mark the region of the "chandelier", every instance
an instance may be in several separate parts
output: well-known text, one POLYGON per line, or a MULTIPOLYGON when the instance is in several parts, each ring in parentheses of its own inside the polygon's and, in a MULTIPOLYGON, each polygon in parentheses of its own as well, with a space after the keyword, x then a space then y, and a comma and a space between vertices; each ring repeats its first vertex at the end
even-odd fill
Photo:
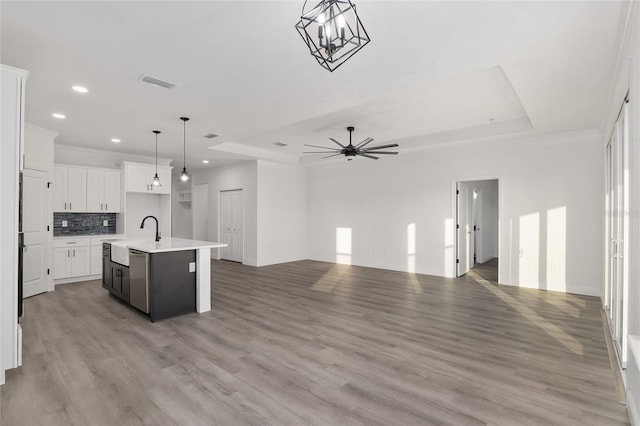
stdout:
POLYGON ((326 69, 332 72, 368 43, 370 39, 357 14, 355 6, 350 0, 323 0, 309 11, 305 11, 306 1, 304 3, 300 20, 295 26, 297 30, 307 45, 313 57, 326 69))

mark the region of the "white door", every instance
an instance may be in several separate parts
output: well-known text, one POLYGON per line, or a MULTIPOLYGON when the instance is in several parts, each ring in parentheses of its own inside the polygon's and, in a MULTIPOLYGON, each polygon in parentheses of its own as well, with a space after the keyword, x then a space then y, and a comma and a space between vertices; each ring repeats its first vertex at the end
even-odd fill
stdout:
POLYGON ((467 183, 458 181, 456 194, 457 200, 457 226, 457 276, 461 276, 467 273, 470 268, 470 251, 472 246, 471 241, 471 223, 469 211, 469 188, 467 183))
POLYGON ((104 171, 104 196, 103 200, 105 204, 103 209, 108 212, 119 213, 121 208, 120 206, 121 202, 121 171, 104 171))
POLYGON ((24 297, 28 297, 51 290, 52 286, 51 278, 48 274, 49 258, 49 235, 48 226, 50 226, 51 216, 49 205, 49 196, 47 187, 48 175, 45 171, 25 170, 23 176, 23 223, 24 242, 23 285, 24 297))
POLYGON ((68 189, 67 184, 68 172, 67 168, 63 167, 56 166, 54 167, 53 190, 53 203, 52 208, 54 212, 63 212, 68 211, 67 198, 67 191, 68 189))
POLYGON ((55 279, 66 278, 71 277, 71 257, 72 249, 64 248, 57 248, 53 250, 53 278, 55 279))
POLYGON ((68 195, 67 199, 68 203, 68 211, 73 212, 86 212, 86 184, 87 168, 82 168, 68 167, 68 195))
POLYGON ((208 239, 208 219, 209 213, 208 198, 208 184, 198 184, 192 186, 192 201, 193 223, 193 227, 192 231, 193 239, 207 241, 208 239))
POLYGON ((87 172, 87 197, 86 195, 87 212, 104 212, 104 198, 103 194, 104 190, 104 173, 102 170, 88 169, 87 172))
POLYGON ((91 265, 90 256, 90 247, 78 247, 70 249, 71 251, 71 276, 74 277, 90 275, 90 269, 91 265))
POLYGON ((220 225, 222 242, 229 245, 221 250, 221 258, 234 261, 242 262, 243 258, 243 199, 242 190, 234 190, 230 191, 222 191, 220 198, 220 225))

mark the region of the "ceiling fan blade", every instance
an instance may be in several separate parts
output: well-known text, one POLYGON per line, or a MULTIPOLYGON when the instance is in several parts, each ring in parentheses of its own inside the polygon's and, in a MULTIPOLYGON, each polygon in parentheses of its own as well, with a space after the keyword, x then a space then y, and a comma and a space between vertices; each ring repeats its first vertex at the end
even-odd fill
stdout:
POLYGON ((398 147, 400 145, 396 144, 386 144, 388 145, 383 145, 371 147, 364 149, 365 151, 369 151, 374 150, 388 148, 394 147, 398 147))
POLYGON ((363 151, 366 153, 376 154, 374 155, 383 154, 396 155, 398 154, 397 150, 396 152, 391 152, 387 151, 383 152, 375 151, 369 152, 371 151, 363 151))
POLYGON ((329 150, 333 150, 335 149, 331 147, 315 146, 317 145, 304 144, 304 146, 308 146, 311 147, 324 149, 329 150))
POLYGON ((356 146, 356 148, 361 148, 365 146, 369 143, 373 141, 375 139, 368 137, 365 139, 356 146))
POLYGON ((335 154, 323 157, 320 159, 324 159, 333 157, 338 156, 343 154, 341 153, 337 153, 339 154, 335 154))
POLYGON ((340 146, 340 147, 345 148, 346 148, 345 145, 342 144, 335 139, 333 138, 328 138, 332 141, 340 146))
POLYGON ((342 154, 337 150, 334 150, 330 151, 306 151, 302 153, 304 154, 335 154, 333 153, 342 154))
POLYGON ((375 157, 375 156, 364 153, 360 153, 356 154, 364 157, 373 159, 377 160, 378 158, 379 157, 375 157))

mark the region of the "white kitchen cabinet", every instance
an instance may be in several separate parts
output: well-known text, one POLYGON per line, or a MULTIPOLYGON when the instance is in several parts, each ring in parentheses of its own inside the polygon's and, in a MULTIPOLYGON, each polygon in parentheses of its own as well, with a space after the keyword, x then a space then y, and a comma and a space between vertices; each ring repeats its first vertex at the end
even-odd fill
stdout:
POLYGON ((85 237, 83 238, 74 238, 54 239, 53 260, 53 279, 59 279, 86 276, 90 275, 91 268, 90 259, 90 238, 85 237))
POLYGON ((101 212, 120 213, 120 199, 121 195, 120 184, 120 170, 108 170, 92 168, 87 168, 87 212, 101 212))
POLYGON ((125 174, 125 188, 127 192, 169 194, 171 193, 171 167, 165 166, 157 166, 157 171, 161 185, 155 187, 152 183, 156 170, 156 166, 151 164, 124 162, 125 174))
POLYGON ((86 198, 87 172, 86 168, 63 166, 54 166, 54 179, 53 206, 54 212, 86 212, 86 198))

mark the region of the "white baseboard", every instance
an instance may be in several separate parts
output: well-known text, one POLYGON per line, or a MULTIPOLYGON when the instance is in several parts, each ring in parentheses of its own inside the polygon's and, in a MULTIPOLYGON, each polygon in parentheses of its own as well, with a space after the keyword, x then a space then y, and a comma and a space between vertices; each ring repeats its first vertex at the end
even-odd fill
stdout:
POLYGON ((73 277, 69 278, 57 279, 54 280, 54 284, 56 285, 72 283, 83 281, 85 281, 101 279, 103 277, 100 275, 89 275, 87 276, 73 277))
POLYGON ((629 390, 627 393, 627 401, 626 399, 627 407, 627 411, 630 419, 631 425, 636 426, 640 426, 640 414, 636 405, 634 401, 634 397, 629 390))

